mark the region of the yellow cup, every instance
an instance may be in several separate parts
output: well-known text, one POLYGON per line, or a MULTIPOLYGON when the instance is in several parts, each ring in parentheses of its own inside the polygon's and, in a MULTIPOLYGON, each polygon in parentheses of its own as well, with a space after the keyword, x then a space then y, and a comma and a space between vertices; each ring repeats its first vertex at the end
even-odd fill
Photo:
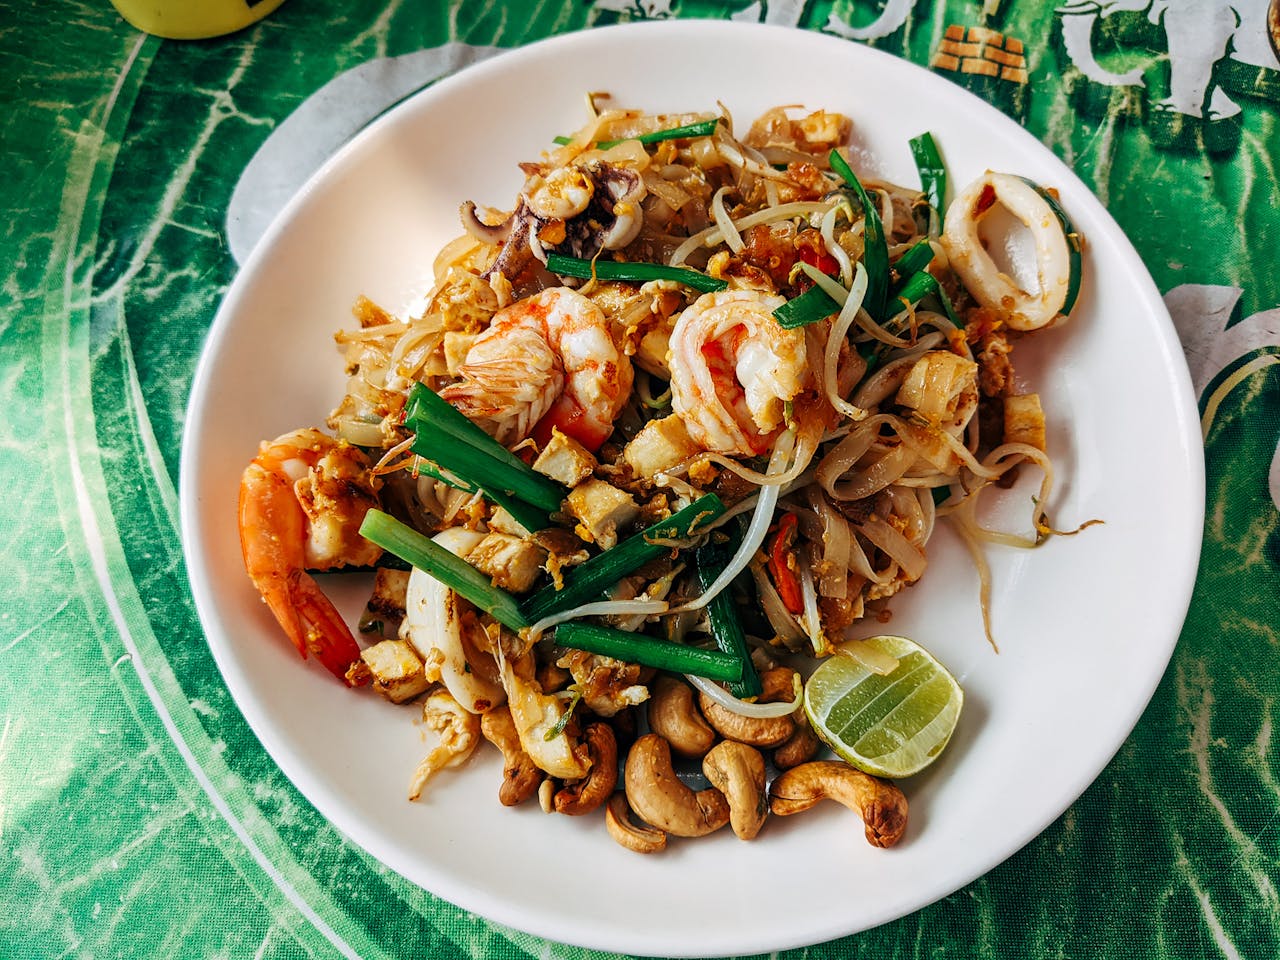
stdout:
POLYGON ((278 8, 285 0, 112 0, 113 4, 126 21, 138 29, 157 36, 172 39, 203 39, 231 33, 253 24, 278 8))

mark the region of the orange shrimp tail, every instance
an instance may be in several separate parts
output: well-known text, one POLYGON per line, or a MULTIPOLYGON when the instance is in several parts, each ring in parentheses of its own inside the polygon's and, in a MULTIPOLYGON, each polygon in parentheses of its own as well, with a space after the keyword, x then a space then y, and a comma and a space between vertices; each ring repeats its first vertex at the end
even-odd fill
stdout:
POLYGON ((346 623, 304 568, 305 517, 286 478, 254 461, 243 473, 239 497, 239 528, 243 560, 249 576, 282 629, 304 659, 311 653, 333 674, 347 684, 346 671, 361 653, 346 623))
POLYGON ((303 570, 296 570, 289 576, 288 591, 293 612, 293 629, 281 620, 281 624, 304 657, 312 653, 328 671, 348 685, 354 685, 347 677, 348 670, 360 656, 360 649, 343 618, 313 578, 303 570))

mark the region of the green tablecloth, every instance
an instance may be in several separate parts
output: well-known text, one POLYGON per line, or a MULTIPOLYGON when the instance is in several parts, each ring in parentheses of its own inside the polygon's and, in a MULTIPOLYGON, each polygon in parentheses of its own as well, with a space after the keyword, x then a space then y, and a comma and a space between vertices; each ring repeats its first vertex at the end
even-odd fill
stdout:
MULTIPOLYGON (((584 953, 496 927, 406 883, 342 839, 276 769, 238 713, 203 642, 185 579, 175 508, 180 435, 193 367, 221 296, 271 213, 329 151, 394 100, 475 58, 563 31, 629 19, 686 16, 752 18, 840 34, 926 64, 1014 114, 1087 180, 1133 239, 1173 312, 1201 401, 1207 450, 1208 512, 1200 574, 1189 618, 1170 667, 1133 735, 1093 786, 1047 831, 997 869, 935 905, 866 933, 788 957, 1272 957, 1280 955, 1280 733, 1280 531, 1280 289, 1277 164, 1280 159, 1280 65, 1266 40, 1265 2, 1073 2, 1058 10, 1043 0, 822 0, 762 3, 662 0, 288 3, 254 28, 215 41, 165 42, 134 31, 106 4, 3 2, 0 19, 3 167, 0 481, 12 494, 0 521, 6 570, 0 641, 0 957, 534 957, 584 953)), ((1160 583, 1134 582, 1160 604, 1160 583)))

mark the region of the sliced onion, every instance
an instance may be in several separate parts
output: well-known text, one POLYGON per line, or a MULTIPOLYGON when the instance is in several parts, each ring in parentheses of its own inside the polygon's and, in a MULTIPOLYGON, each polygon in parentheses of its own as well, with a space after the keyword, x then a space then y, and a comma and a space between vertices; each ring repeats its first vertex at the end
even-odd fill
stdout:
POLYGON ((354 417, 338 417, 335 422, 335 432, 338 438, 356 446, 377 448, 382 446, 384 437, 380 421, 373 423, 354 417))
POLYGON ((858 526, 859 532, 899 565, 909 580, 916 581, 922 576, 926 566, 926 559, 922 551, 893 527, 876 515, 858 526))
POLYGON ((804 618, 806 630, 815 654, 821 656, 826 652, 827 643, 822 627, 813 575, 810 565, 802 562, 799 566, 800 582, 804 608, 804 618))
POLYGON ((822 563, 823 572, 820 576, 818 586, 820 594, 825 597, 843 598, 847 595, 848 573, 851 553, 852 533, 847 519, 834 508, 818 489, 811 487, 806 492, 806 496, 821 523, 822 563))
POLYGON ((790 645, 806 640, 806 635, 785 605, 761 564, 754 562, 748 566, 755 582, 763 611, 771 626, 779 636, 790 645))
POLYGON ((795 698, 790 701, 763 703, 754 703, 738 699, 717 684, 705 678, 689 674, 685 677, 692 685, 719 705, 734 713, 748 718, 767 719, 791 715, 801 706, 802 690, 798 675, 795 680, 795 698))

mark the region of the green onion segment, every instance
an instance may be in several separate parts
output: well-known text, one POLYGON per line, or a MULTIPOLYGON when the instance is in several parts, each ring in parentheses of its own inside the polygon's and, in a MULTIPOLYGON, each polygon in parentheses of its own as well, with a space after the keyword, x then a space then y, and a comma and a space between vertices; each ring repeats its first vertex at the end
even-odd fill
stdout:
POLYGON ((512 595, 494 586, 489 577, 433 540, 380 510, 372 509, 366 514, 359 531, 362 536, 430 575, 512 630, 519 630, 530 625, 519 609, 519 604, 512 595))
POLYGON ((810 324, 839 312, 840 307, 821 287, 814 285, 803 293, 783 304, 773 311, 773 317, 780 326, 787 329, 793 329, 810 324))
POLYGON ((909 140, 909 144, 921 182, 922 189, 929 204, 937 216, 936 225, 939 232, 942 228, 944 220, 945 198, 947 183, 947 172, 939 151, 931 134, 927 132, 909 140))
MULTIPOLYGON (((739 699, 758 696, 763 691, 759 675, 751 663, 744 633, 730 591, 726 589, 717 594, 708 606, 708 619, 712 636, 717 646, 721 651, 738 659, 742 663, 741 678, 728 680, 729 691, 739 699)), ((710 587, 725 568, 732 555, 729 544, 714 542, 710 539, 695 553, 699 583, 704 591, 710 587)))
POLYGON ((896 299, 900 294, 902 289, 913 275, 926 269, 934 257, 934 253, 931 243, 927 240, 921 240, 912 247, 893 264, 893 273, 897 278, 891 288, 890 299, 896 299))
MULTIPOLYGON (((606 150, 628 140, 635 140, 644 144, 648 144, 675 139, 684 139, 713 135, 720 118, 713 118, 708 120, 619 139, 597 142, 594 146, 598 149, 606 150)), ((558 136, 553 139, 556 144, 563 146, 572 143, 572 138, 565 136, 558 136)))
POLYGON ((698 535, 705 526, 726 511, 723 503, 715 494, 707 494, 665 520, 651 526, 565 573, 562 590, 549 585, 536 592, 521 605, 521 613, 531 624, 592 601, 643 564, 670 551, 673 543, 698 535))
POLYGON ((571 276, 576 278, 644 282, 655 280, 667 280, 681 283, 703 292, 713 292, 725 289, 728 283, 695 270, 659 264, 602 260, 590 260, 556 254, 548 254, 547 267, 550 272, 563 276, 571 276))
POLYGON ((868 287, 863 303, 870 316, 878 322, 883 319, 889 290, 889 254, 884 228, 878 212, 866 191, 846 161, 835 149, 829 153, 829 164, 854 192, 861 204, 864 215, 864 247, 863 260, 868 276, 868 287))
POLYGON ((406 407, 406 424, 416 435, 411 447, 414 453, 439 469, 427 468, 427 472, 440 477, 440 470, 448 472, 442 479, 465 489, 480 489, 496 504, 506 509, 523 527, 532 532, 549 526, 548 514, 559 511, 566 492, 560 484, 535 471, 423 384, 415 384, 406 407))
POLYGON ((555 629, 554 642, 559 645, 679 674, 693 674, 715 680, 731 682, 741 679, 744 661, 722 651, 690 647, 670 641, 610 628, 578 623, 565 623, 555 629))

